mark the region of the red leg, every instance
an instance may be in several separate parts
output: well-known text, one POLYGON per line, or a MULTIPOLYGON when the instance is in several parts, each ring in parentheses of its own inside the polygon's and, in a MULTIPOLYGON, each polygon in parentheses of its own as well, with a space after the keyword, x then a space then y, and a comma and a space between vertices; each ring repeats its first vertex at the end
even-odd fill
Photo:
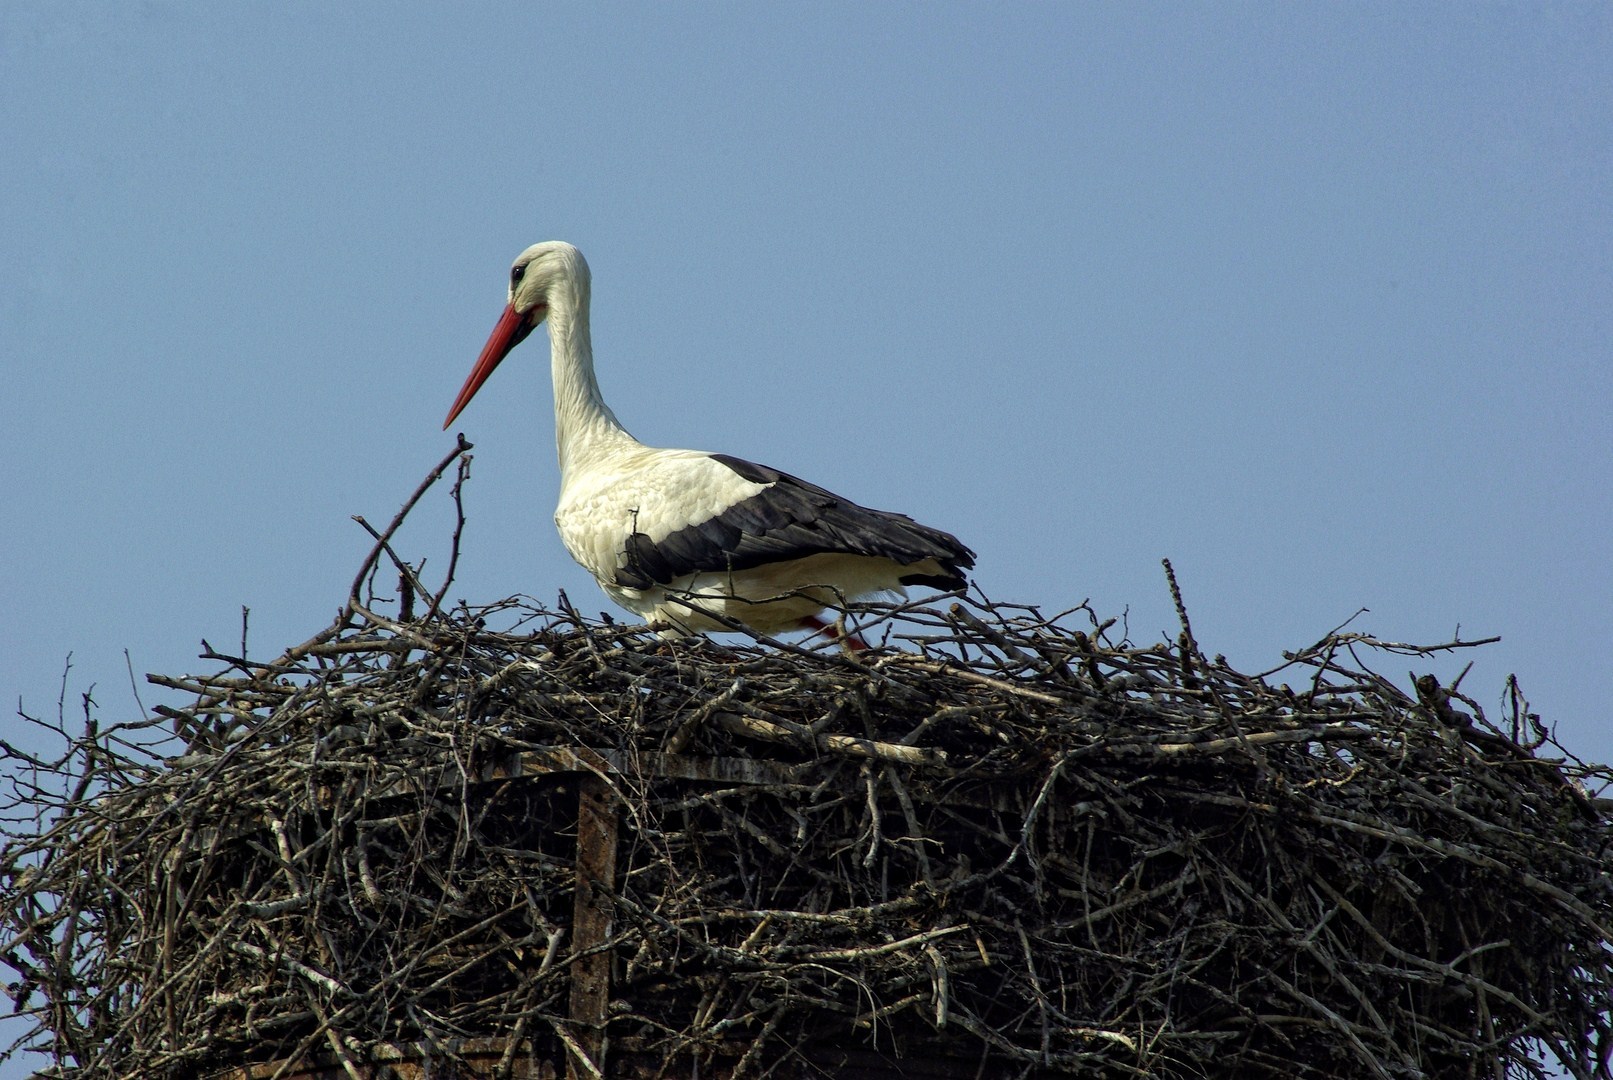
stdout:
POLYGON ((865 651, 869 649, 869 645, 857 634, 845 634, 839 631, 835 625, 824 621, 814 616, 806 616, 800 623, 801 628, 824 634, 839 641, 852 651, 865 651))

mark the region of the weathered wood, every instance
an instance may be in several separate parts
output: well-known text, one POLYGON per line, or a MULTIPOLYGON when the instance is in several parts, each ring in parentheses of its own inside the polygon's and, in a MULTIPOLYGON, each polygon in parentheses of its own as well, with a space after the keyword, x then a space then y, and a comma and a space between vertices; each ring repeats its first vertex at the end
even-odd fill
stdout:
POLYGON ((605 1026, 611 986, 611 952, 604 947, 611 935, 618 832, 616 796, 610 784, 600 772, 585 772, 578 777, 576 884, 572 930, 573 955, 570 991, 570 1014, 575 1045, 568 1045, 568 1080, 591 1080, 605 1075, 605 1026))

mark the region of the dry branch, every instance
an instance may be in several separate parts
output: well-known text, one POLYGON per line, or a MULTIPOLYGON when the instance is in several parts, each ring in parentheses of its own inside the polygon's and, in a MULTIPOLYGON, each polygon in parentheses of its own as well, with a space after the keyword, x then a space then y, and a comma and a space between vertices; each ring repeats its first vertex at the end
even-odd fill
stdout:
POLYGON ((1290 658, 1298 691, 1202 656, 1185 619, 1178 642, 1137 648, 1081 609, 1059 616, 979 600, 862 614, 869 653, 673 640, 517 601, 448 611, 391 548, 400 517, 381 534, 337 624, 273 660, 157 682, 190 698, 158 710, 173 737, 153 747, 154 720, 70 732, 54 763, 14 753, 0 901, 0 956, 17 974, 8 988, 53 1076, 75 1080, 206 1075, 249 1064, 319 1057, 345 1076, 368 1076, 407 1053, 488 1075, 546 1075, 538 1065, 617 1075, 820 1076, 884 1061, 929 1076, 1547 1077, 1530 1052, 1542 1045, 1578 1076, 1607 1076, 1613 989, 1610 775, 1562 753, 1510 685, 1510 714, 1496 726, 1454 688, 1424 683, 1405 691, 1367 666, 1373 652, 1419 656, 1417 647, 1338 632, 1290 658), (591 834, 615 822, 615 849, 578 895, 578 789, 594 790, 591 834), (425 614, 384 616, 366 585, 388 558, 425 614), (572 940, 575 913, 588 912, 591 940, 572 940))

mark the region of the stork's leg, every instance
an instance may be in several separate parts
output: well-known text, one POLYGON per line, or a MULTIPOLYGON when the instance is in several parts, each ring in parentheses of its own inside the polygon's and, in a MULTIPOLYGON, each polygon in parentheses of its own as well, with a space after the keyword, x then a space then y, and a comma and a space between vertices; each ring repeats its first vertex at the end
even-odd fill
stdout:
POLYGON ((866 651, 870 646, 856 633, 845 633, 835 624, 829 623, 814 616, 806 616, 801 620, 800 627, 837 639, 851 651, 866 651))

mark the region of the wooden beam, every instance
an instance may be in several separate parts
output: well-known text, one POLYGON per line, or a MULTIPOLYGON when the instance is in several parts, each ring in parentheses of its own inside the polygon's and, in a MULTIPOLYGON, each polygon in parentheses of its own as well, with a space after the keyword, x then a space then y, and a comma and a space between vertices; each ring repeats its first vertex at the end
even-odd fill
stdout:
POLYGON ((570 996, 570 1017, 576 1045, 568 1046, 567 1073, 569 1080, 592 1080, 605 1075, 606 1044, 604 1029, 611 992, 611 951, 601 948, 611 936, 618 830, 617 806, 614 791, 600 771, 578 774, 578 814, 570 996))

